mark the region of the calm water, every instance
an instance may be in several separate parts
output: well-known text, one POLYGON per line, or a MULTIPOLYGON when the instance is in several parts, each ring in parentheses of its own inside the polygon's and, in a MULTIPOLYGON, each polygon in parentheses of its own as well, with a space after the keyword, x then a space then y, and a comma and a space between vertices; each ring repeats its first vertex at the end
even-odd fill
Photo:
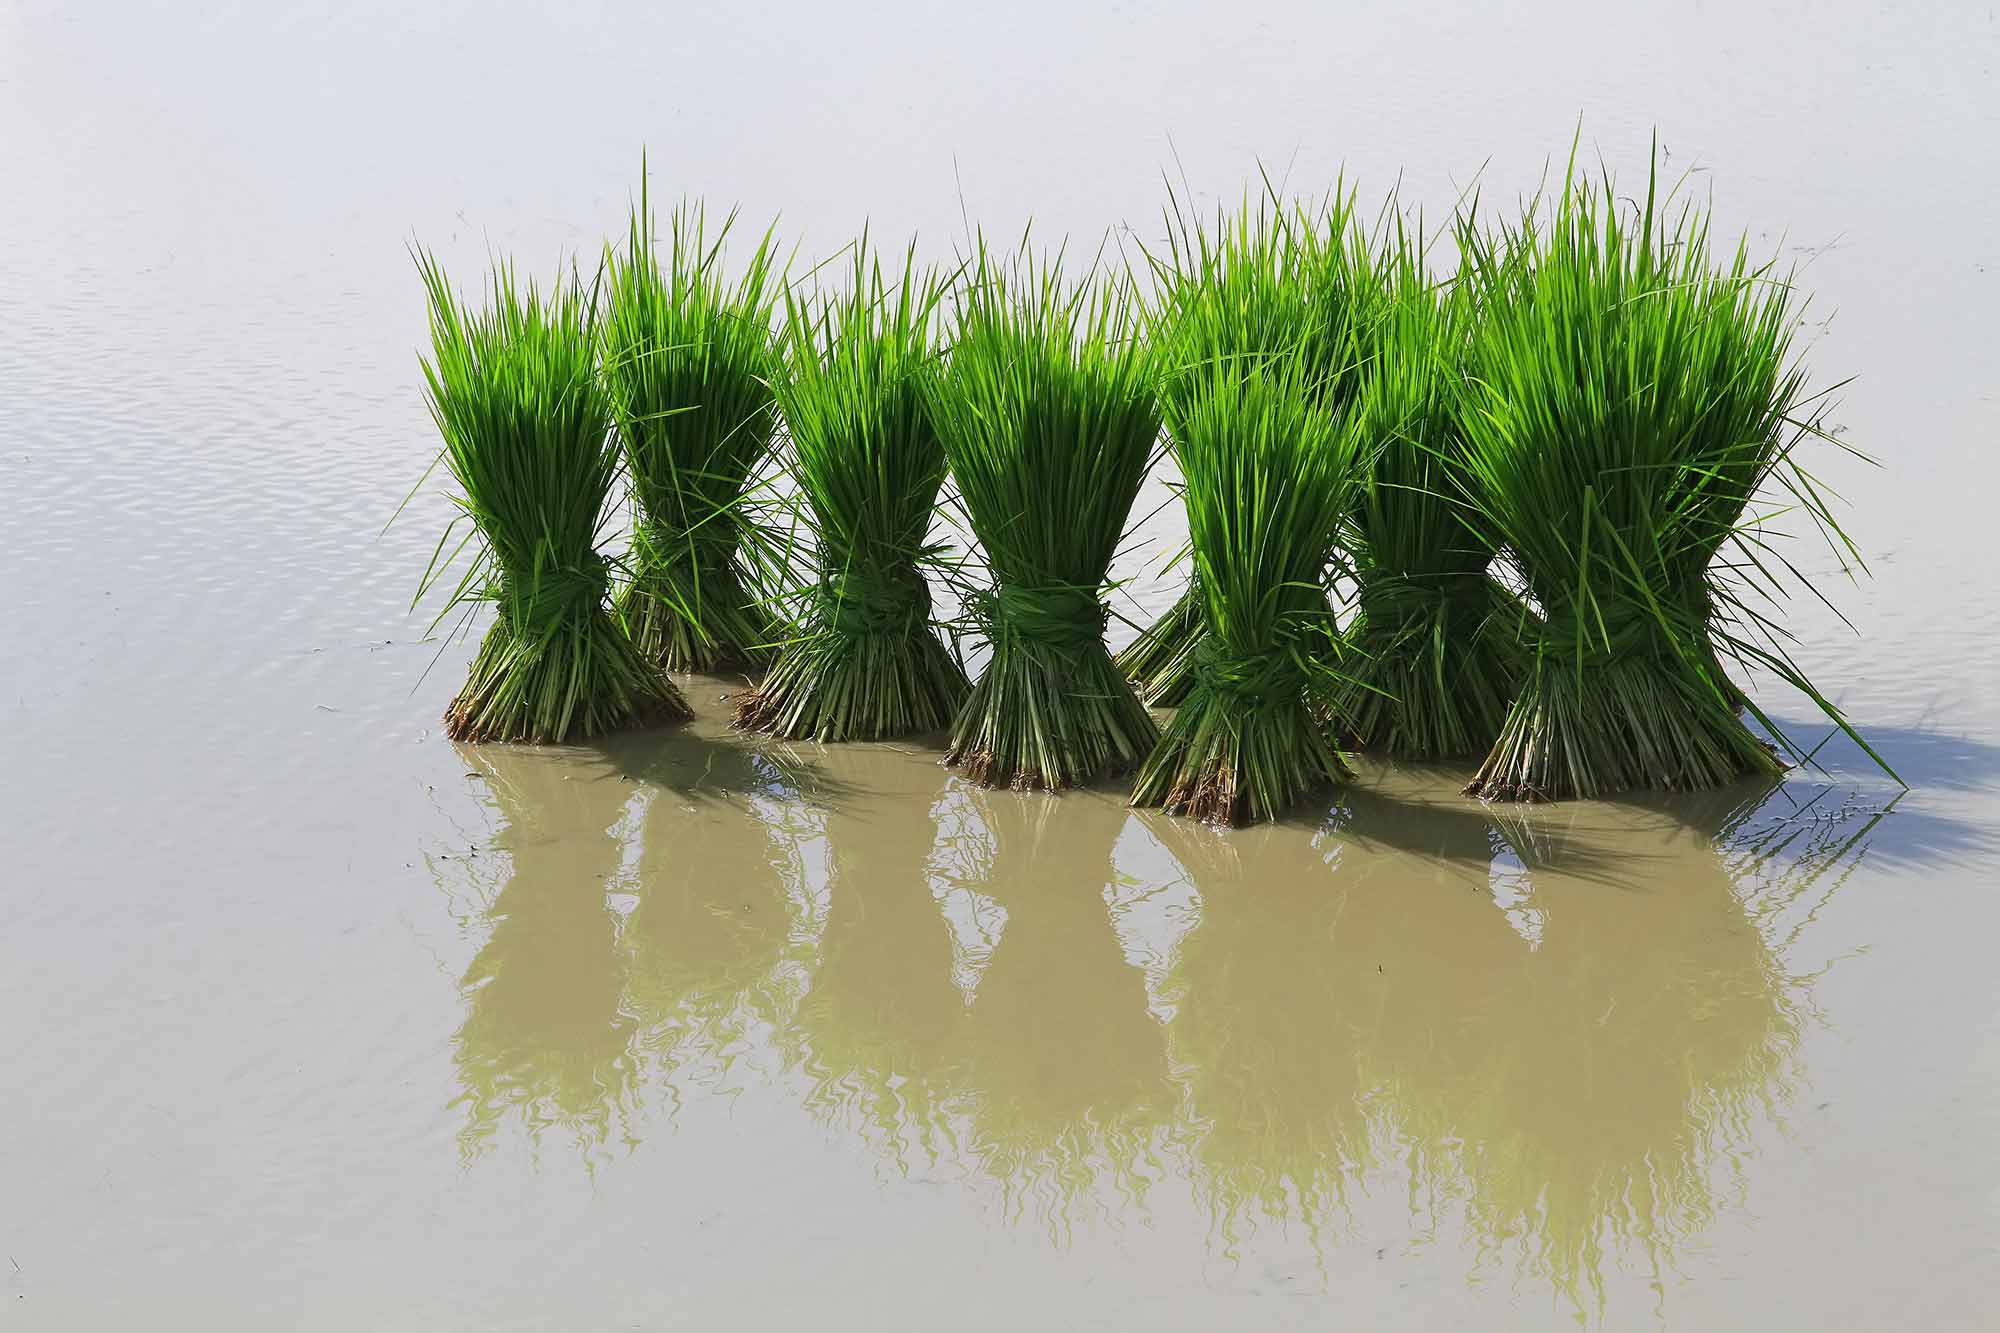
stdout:
MULTIPOLYGON (((1563 7, 1400 17, 1125 5, 1098 18, 795 6, 756 15, 581 3, 557 21, 518 4, 67 6, 0 1, 0 932, 0 1327, 30 1329, 1164 1328, 1979 1329, 2000 1286, 2000 842, 2000 602, 1992 573, 2000 30, 1990 5, 1563 7), (1833 466, 1874 577, 1854 581, 1804 542, 1798 554, 1855 625, 1800 602, 1801 657, 1915 785, 1901 801, 1842 745, 1781 788, 1515 812, 1460 801, 1452 773, 1381 769, 1295 824, 1222 837, 1088 791, 1051 799, 969 789, 923 748, 752 744, 721 726, 723 681, 695 681, 696 725, 572 752, 453 748, 436 723, 469 653, 405 610, 447 507, 431 492, 380 532, 436 447, 416 386, 421 295, 404 246, 418 239, 470 276, 491 248, 543 269, 619 230, 644 144, 660 191, 739 201, 822 256, 863 225, 947 252, 967 215, 997 231, 1152 235, 1169 173, 1205 200, 1239 191, 1260 158, 1311 191, 1337 170, 1442 211, 1471 183, 1510 201, 1564 151, 1580 113, 1587 150, 1639 169, 1651 130, 1754 242, 1805 264, 1820 382, 1851 377, 1837 419, 1884 467, 1833 466)), ((1126 561, 1140 609, 1164 606, 1165 519, 1126 561)), ((1815 733, 1800 701, 1766 689, 1765 703, 1815 733)))

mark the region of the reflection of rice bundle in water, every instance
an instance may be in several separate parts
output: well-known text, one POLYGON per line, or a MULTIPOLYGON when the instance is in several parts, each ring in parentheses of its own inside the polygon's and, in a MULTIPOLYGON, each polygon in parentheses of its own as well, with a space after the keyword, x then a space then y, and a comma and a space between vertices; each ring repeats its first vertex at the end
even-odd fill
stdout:
POLYGON ((1128 1201, 1143 1195, 1156 1149, 1179 1099, 1168 1075, 1164 1032, 1149 1011, 1144 974, 1124 957, 1103 893, 1114 872, 1110 856, 1128 817, 1122 806, 1091 795, 1057 804, 1039 795, 969 793, 992 846, 991 857, 968 869, 970 883, 1007 913, 998 944, 979 979, 965 1027, 963 1106, 969 1117, 969 1149, 1018 1207, 1028 1207, 1059 1232, 1105 1181, 1128 1201))
POLYGON ((1717 854, 1704 837, 1674 832, 1655 846, 1624 845, 1600 859, 1587 830, 1544 829, 1514 838, 1526 857, 1542 928, 1538 949, 1521 953, 1480 1004, 1433 1029, 1443 1040, 1392 1045, 1398 1119, 1407 1134, 1459 1177, 1475 1236, 1494 1252, 1518 1243, 1520 1263, 1578 1301, 1601 1290, 1608 1245, 1631 1248, 1660 1269, 1718 1210, 1717 1162, 1748 1135, 1752 1116, 1781 1093, 1798 1026, 1791 983, 1746 915, 1717 854), (1644 888, 1627 889, 1591 866, 1642 868, 1644 888), (1529 847, 1567 845, 1573 853, 1544 864, 1529 847))
POLYGON ((796 807, 768 808, 763 793, 782 781, 782 771, 770 757, 728 742, 677 742, 638 775, 654 788, 643 816, 636 903, 621 934, 627 962, 626 1004, 643 1028, 642 1043, 669 1076, 695 1062, 722 1068, 745 1049, 757 1026, 774 1027, 787 1019, 798 997, 799 976, 784 965, 794 951, 797 913, 804 891, 795 840, 803 830, 784 826, 785 812, 796 807))
MULTIPOLYGON (((509 266, 494 271, 487 310, 467 310, 431 258, 420 261, 429 292, 432 354, 423 364, 432 413, 445 440, 444 460, 461 491, 456 503, 475 526, 482 551, 454 595, 453 603, 491 601, 497 615, 445 720, 451 737, 462 740, 555 742, 590 736, 630 723, 686 717, 689 709, 671 682, 633 646, 607 609, 609 570, 595 546, 619 460, 595 366, 596 306, 574 277, 544 294, 518 287, 509 266)), ((435 560, 425 586, 442 571, 435 560)))
POLYGON ((783 1037, 789 1060, 809 1080, 808 1105, 819 1115, 853 1124, 905 1167, 916 1157, 933 1160, 948 1140, 947 1107, 963 1000, 953 978, 954 940, 933 894, 930 871, 939 828, 932 812, 946 773, 934 764, 896 751, 854 749, 826 754, 827 767, 843 791, 828 801, 823 813, 827 901, 808 986, 783 1037))
MULTIPOLYGON (((1453 858, 1443 863, 1454 881, 1486 866, 1483 820, 1459 825, 1447 810, 1412 813, 1374 801, 1371 835, 1393 842, 1391 850, 1305 838, 1295 829, 1272 829, 1248 844, 1165 823, 1155 829, 1189 874, 1200 897, 1199 919, 1177 949, 1169 984, 1176 1013, 1169 1030, 1173 1058, 1189 1088, 1191 1156, 1219 1234, 1233 1246, 1248 1226, 1299 1218, 1317 1235, 1344 1224, 1354 1185, 1382 1160, 1381 1074, 1387 1055, 1405 1042, 1432 1043, 1432 1024, 1457 1020, 1456 1000, 1481 993, 1482 977, 1523 946, 1499 917, 1452 885, 1409 881, 1408 839, 1453 858)), ((1349 799, 1366 808, 1370 798, 1350 788, 1349 799)))
POLYGON ((467 1152, 478 1151, 508 1114, 518 1114, 533 1135, 559 1125, 584 1148, 606 1141, 615 1115, 629 1114, 634 1072, 630 1051, 634 1023, 622 1010, 623 972, 617 944, 617 921, 604 896, 622 868, 623 848, 612 830, 622 818, 632 789, 614 774, 565 755, 506 749, 466 750, 462 757, 487 777, 502 824, 493 844, 507 853, 510 868, 484 913, 492 931, 462 979, 468 1011, 453 1043, 469 1120, 461 1138, 467 1152))

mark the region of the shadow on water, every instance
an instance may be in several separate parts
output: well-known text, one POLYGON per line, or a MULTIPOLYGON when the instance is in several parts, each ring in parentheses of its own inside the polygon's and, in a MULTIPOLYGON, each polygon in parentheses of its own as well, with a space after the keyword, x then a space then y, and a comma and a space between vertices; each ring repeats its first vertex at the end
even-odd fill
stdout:
MULTIPOLYGON (((1870 724, 1862 729, 1868 741, 1913 789, 1972 791, 2000 786, 2000 744, 1930 726, 1900 727, 1870 724)), ((1817 762, 1838 773, 1850 772, 1872 778, 1881 777, 1870 759, 1847 737, 1820 718, 1778 719, 1786 734, 1815 756, 1817 762)))
POLYGON ((1434 774, 1388 769, 1350 787, 1323 820, 1224 833, 1126 808, 1108 793, 1032 794, 978 790, 920 751, 883 747, 789 747, 696 732, 592 752, 469 751, 491 786, 508 864, 479 917, 488 937, 468 971, 458 1059, 471 1151, 515 1112, 532 1138, 559 1126, 586 1149, 633 1128, 635 1102, 738 1089, 750 1078, 799 1089, 808 1112, 869 1141, 893 1172, 997 1184, 1005 1216, 1036 1222, 1063 1244, 1078 1223, 1142 1216, 1163 1183, 1185 1180, 1222 1255, 1246 1256, 1264 1233, 1303 1230, 1323 1259, 1350 1237, 1362 1209, 1401 1206, 1416 1250, 1453 1235, 1468 1248, 1473 1279, 1511 1269, 1589 1318, 1615 1269, 1659 1279, 1742 1188, 1740 1167, 1792 1094, 1811 981, 1789 971, 1784 955, 1892 821, 1860 803, 1837 815, 1794 782, 1691 796, 1525 808, 1476 806, 1434 774))

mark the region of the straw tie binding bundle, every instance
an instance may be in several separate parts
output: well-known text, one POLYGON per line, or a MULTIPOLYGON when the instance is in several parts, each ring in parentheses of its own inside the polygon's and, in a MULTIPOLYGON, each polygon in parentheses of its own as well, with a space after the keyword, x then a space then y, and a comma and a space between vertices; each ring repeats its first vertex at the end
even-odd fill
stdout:
POLYGON ((1257 653, 1231 655, 1213 639, 1205 639, 1195 648, 1191 683, 1230 700, 1235 708, 1258 709, 1273 703, 1301 698, 1313 675, 1294 644, 1289 642, 1257 653))
POLYGON ((992 590, 982 590, 971 597, 972 612, 996 646, 1002 639, 1031 651, 1039 647, 1072 653, 1100 645, 1109 616, 1095 589, 1060 584, 1038 585, 1007 584, 992 590))
POLYGON ((580 562, 572 565, 538 564, 526 576, 502 574, 496 579, 493 598, 516 635, 534 643, 545 643, 563 625, 580 622, 600 612, 609 588, 609 566, 602 556, 592 551, 580 562))
POLYGON ((874 568, 855 566, 823 572, 817 591, 817 605, 821 625, 844 638, 899 637, 924 632, 931 616, 932 602, 928 584, 918 570, 901 561, 874 568))

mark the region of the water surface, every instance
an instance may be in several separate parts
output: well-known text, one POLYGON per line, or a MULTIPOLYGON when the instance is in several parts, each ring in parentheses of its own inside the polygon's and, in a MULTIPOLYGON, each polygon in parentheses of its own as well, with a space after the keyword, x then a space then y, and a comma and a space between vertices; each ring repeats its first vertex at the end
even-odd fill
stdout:
MULTIPOLYGON (((270 1329, 1501 1327, 1975 1329, 2000 1281, 2000 1022, 1988 945, 1999 929, 2000 620, 1989 549, 1999 112, 1992 10, 1840 4, 1748 15, 1699 4, 1369 15, 1159 6, 978 16, 962 7, 673 13, 634 4, 389 6, 0 4, 0 599, 0 1327, 270 1329), (863 225, 947 255, 966 221, 1136 244, 1156 234, 1167 175, 1205 202, 1234 195, 1264 162, 1300 190, 1348 176, 1443 213, 1470 184, 1510 201, 1564 152, 1581 113, 1585 152, 1640 170, 1650 135, 1755 245, 1803 265, 1818 383, 1846 379, 1836 421, 1884 466, 1829 461, 1873 575, 1853 578, 1805 541, 1797 555, 1854 626, 1807 598, 1787 610, 1803 661, 1914 785, 1903 798, 1840 742, 1782 786, 1517 811, 1461 801, 1455 772, 1383 767, 1285 825, 1226 836, 1124 807, 1114 791, 1034 796, 969 788, 926 746, 777 746, 726 730, 726 680, 691 680, 697 723, 574 749, 454 748, 437 722, 471 650, 406 607, 448 507, 432 486, 381 531, 436 449, 417 386, 422 296, 404 246, 417 239, 469 276, 492 250, 543 270, 619 231, 644 145, 661 195, 688 189, 782 222, 810 261, 863 225)), ((1176 595, 1158 565, 1180 536, 1169 510, 1123 560, 1135 619, 1176 595)), ((1803 701, 1762 686, 1764 705, 1818 736, 1803 701)))

